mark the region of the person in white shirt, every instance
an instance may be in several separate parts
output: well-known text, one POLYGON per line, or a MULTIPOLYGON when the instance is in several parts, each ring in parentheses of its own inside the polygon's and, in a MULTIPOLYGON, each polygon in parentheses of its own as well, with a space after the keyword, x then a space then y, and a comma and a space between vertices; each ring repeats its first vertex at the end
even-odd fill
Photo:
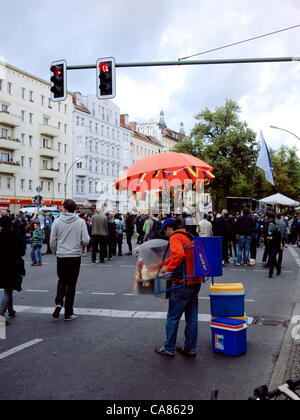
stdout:
POLYGON ((200 222, 199 227, 199 236, 202 237, 209 237, 213 236, 213 233, 212 224, 208 219, 208 218, 207 214, 204 214, 204 219, 200 222))

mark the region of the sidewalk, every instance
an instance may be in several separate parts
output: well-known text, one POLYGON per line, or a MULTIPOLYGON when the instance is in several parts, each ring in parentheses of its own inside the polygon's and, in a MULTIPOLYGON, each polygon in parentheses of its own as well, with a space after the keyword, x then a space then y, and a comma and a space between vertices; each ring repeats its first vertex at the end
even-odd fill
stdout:
MULTIPOLYGON (((270 390, 274 389, 289 379, 300 379, 300 303, 295 303, 295 305, 291 319, 280 352, 269 387, 270 390)), ((298 265, 299 269, 296 282, 295 290, 297 291, 296 298, 299 302, 300 282, 300 250, 289 246, 289 251, 294 258, 296 264, 298 265)))

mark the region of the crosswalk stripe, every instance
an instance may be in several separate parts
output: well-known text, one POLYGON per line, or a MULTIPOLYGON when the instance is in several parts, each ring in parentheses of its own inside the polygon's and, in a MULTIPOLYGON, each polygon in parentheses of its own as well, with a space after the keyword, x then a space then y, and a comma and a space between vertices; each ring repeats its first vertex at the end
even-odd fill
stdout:
MULTIPOLYGON (((167 312, 140 311, 134 311, 106 309, 90 308, 76 308, 75 311, 78 315, 89 316, 120 318, 145 319, 166 319, 167 316, 167 312)), ((46 307, 24 306, 15 306, 16 311, 20 313, 41 314, 53 314, 53 308, 46 307)), ((198 314, 198 322, 209 322, 211 319, 211 314, 198 314)), ((251 324, 253 321, 253 317, 248 317, 248 324, 251 324)))

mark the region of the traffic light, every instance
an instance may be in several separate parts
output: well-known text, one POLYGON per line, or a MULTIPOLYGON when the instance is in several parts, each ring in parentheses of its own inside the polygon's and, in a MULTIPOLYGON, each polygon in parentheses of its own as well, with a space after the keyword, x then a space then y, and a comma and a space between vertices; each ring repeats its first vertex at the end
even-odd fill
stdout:
POLYGON ((67 71, 67 64, 65 60, 60 60, 51 63, 50 72, 51 70, 51 97, 52 101, 61 101, 66 99, 67 95, 67 77, 66 79, 67 71))
POLYGON ((115 97, 116 95, 115 59, 112 57, 107 57, 105 58, 101 58, 97 60, 96 65, 96 91, 98 99, 110 99, 115 97))
POLYGON ((42 199, 43 197, 39 195, 37 195, 33 197, 33 203, 39 205, 39 206, 42 205, 42 199))

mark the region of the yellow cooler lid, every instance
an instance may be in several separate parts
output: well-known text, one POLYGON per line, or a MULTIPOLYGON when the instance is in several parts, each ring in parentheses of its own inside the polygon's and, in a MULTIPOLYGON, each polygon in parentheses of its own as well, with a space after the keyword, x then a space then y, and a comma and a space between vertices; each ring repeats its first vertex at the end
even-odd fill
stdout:
POLYGON ((210 291, 213 292, 232 292, 236 291, 240 292, 244 292, 244 288, 243 283, 229 283, 227 284, 222 283, 218 284, 210 285, 210 291))

